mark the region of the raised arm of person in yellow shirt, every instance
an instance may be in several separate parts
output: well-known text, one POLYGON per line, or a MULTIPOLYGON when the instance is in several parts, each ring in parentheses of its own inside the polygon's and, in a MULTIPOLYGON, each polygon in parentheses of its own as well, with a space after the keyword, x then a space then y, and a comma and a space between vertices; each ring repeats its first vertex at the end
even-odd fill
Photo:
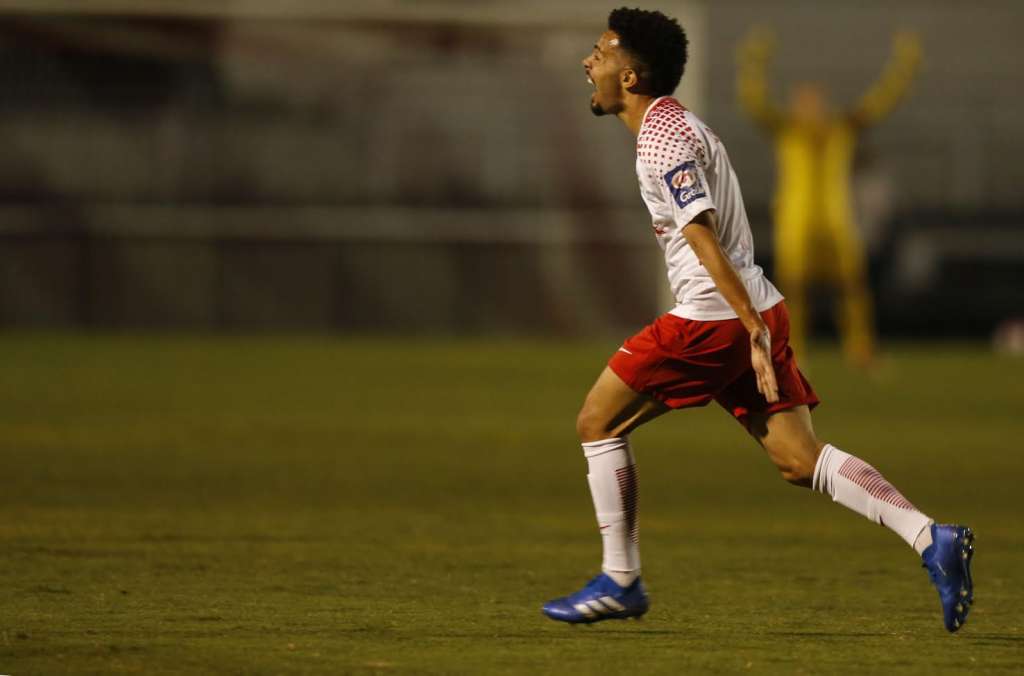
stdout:
POLYGON ((916 34, 908 32, 894 34, 891 55, 879 78, 862 97, 849 113, 849 118, 854 125, 864 127, 877 123, 890 113, 905 94, 919 67, 922 50, 920 40, 916 34))
POLYGON ((775 132, 784 122, 784 114, 771 100, 768 90, 767 65, 775 46, 775 39, 770 29, 763 27, 753 28, 739 45, 736 52, 737 64, 737 92, 739 101, 744 110, 763 128, 769 132, 775 132))

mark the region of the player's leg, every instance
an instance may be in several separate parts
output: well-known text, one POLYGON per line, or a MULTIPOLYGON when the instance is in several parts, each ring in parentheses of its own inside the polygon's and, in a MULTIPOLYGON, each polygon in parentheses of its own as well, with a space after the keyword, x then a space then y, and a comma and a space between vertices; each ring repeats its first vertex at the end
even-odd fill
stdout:
POLYGON ((895 531, 912 546, 927 546, 929 518, 920 512, 871 466, 829 444, 822 443, 814 433, 809 408, 818 402, 817 396, 798 368, 792 351, 788 345, 790 326, 786 303, 780 303, 762 315, 772 334, 772 357, 779 389, 780 401, 769 406, 758 392, 753 374, 750 369, 716 396, 717 401, 736 416, 766 451, 786 479, 792 483, 828 493, 834 500, 895 531))
POLYGON ((798 486, 811 487, 816 464, 824 445, 815 435, 808 407, 803 405, 771 414, 762 412, 750 414, 747 424, 750 433, 761 445, 786 481, 798 486))
POLYGON ((783 205, 776 211, 775 246, 776 255, 775 264, 775 277, 780 289, 785 296, 790 318, 790 333, 789 344, 795 353, 802 357, 806 356, 806 339, 809 316, 807 297, 811 279, 811 263, 814 255, 808 244, 813 232, 813 227, 806 217, 800 214, 796 208, 783 205))
POLYGON ((629 433, 638 426, 668 411, 668 407, 649 396, 635 392, 612 370, 606 367, 588 393, 577 419, 577 430, 588 465, 588 480, 603 544, 602 571, 622 587, 628 587, 641 574, 638 539, 638 477, 635 459, 629 444, 629 433))
POLYGON ((580 441, 584 443, 596 442, 611 438, 625 437, 638 426, 665 413, 671 409, 659 401, 645 394, 639 393, 630 388, 611 368, 606 366, 588 393, 577 417, 576 428, 580 441))
POLYGON ((836 250, 836 280, 840 297, 838 306, 837 319, 844 355, 849 362, 858 366, 870 366, 874 358, 875 351, 874 312, 871 294, 868 286, 864 248, 853 222, 836 218, 828 219, 827 226, 836 250))
POLYGON ((973 553, 973 535, 970 529, 962 526, 939 525, 915 507, 872 466, 830 444, 823 444, 815 435, 808 406, 799 406, 788 410, 753 414, 748 419, 748 429, 763 447, 786 480, 829 495, 832 499, 896 533, 920 554, 940 594, 946 628, 954 632, 964 623, 973 599, 973 585, 970 573, 970 564, 973 553))
POLYGON ((577 593, 548 602, 543 611, 553 619, 576 623, 597 621, 611 618, 638 617, 647 610, 646 593, 640 580, 640 562, 638 538, 638 480, 635 460, 629 445, 628 434, 639 425, 668 411, 668 407, 652 397, 633 391, 614 371, 606 367, 590 390, 577 417, 577 430, 588 465, 588 481, 603 545, 602 574, 577 593))
POLYGON ((577 419, 577 429, 588 464, 588 479, 604 545, 603 572, 581 590, 545 604, 543 612, 553 619, 574 623, 640 616, 648 609, 647 595, 640 577, 640 562, 637 533, 637 502, 638 488, 636 467, 627 435, 638 426, 673 409, 707 405, 716 393, 750 368, 749 336, 740 321, 701 322, 665 314, 628 340, 614 354, 588 394, 577 419))
POLYGON ((748 420, 748 429, 761 445, 787 481, 830 495, 833 500, 894 531, 920 553, 929 543, 928 528, 933 522, 928 516, 920 512, 875 469, 861 460, 829 444, 822 443, 814 433, 810 413, 807 406, 798 406, 791 409, 770 413, 759 413, 751 415, 748 420))

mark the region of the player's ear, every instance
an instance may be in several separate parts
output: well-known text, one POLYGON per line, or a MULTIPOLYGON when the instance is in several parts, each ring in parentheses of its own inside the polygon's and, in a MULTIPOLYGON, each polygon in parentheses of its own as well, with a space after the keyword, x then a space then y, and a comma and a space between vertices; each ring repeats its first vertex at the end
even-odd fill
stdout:
POLYGON ((639 79, 635 70, 631 67, 625 67, 620 74, 620 83, 624 89, 631 90, 639 83, 639 79))

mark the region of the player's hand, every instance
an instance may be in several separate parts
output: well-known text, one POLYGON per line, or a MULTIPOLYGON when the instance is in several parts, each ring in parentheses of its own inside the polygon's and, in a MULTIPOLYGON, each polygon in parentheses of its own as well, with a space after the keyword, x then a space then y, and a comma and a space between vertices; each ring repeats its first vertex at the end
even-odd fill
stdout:
POLYGON ((752 366, 755 372, 758 391, 764 396, 768 403, 776 403, 779 399, 777 382, 771 355, 771 338, 767 327, 755 328, 750 334, 752 366))
POLYGON ((917 33, 910 31, 901 31, 893 35, 892 41, 894 54, 902 61, 915 64, 921 59, 922 53, 922 45, 921 40, 917 33))
POLYGON ((755 27, 749 31, 737 48, 737 54, 740 60, 763 61, 767 60, 775 50, 776 40, 772 30, 765 25, 755 27))

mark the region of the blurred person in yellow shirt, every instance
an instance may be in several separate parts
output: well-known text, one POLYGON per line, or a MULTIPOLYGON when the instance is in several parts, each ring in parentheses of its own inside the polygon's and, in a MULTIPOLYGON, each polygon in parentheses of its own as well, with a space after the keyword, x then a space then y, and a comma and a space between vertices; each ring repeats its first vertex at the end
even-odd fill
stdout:
POLYGON ((852 166, 858 133, 887 116, 906 92, 921 60, 920 40, 912 33, 899 33, 894 36, 892 54, 880 77, 850 110, 831 110, 825 89, 819 84, 807 82, 794 86, 787 110, 775 107, 768 92, 767 66, 776 43, 770 30, 760 27, 751 31, 738 48, 738 97, 743 108, 774 140, 776 147, 776 182, 774 210, 776 276, 791 313, 791 343, 798 355, 805 355, 808 318, 807 294, 813 283, 826 282, 837 289, 840 299, 837 318, 844 354, 850 363, 867 367, 873 363, 876 347, 871 294, 867 286, 864 248, 854 218, 851 191, 852 166))

